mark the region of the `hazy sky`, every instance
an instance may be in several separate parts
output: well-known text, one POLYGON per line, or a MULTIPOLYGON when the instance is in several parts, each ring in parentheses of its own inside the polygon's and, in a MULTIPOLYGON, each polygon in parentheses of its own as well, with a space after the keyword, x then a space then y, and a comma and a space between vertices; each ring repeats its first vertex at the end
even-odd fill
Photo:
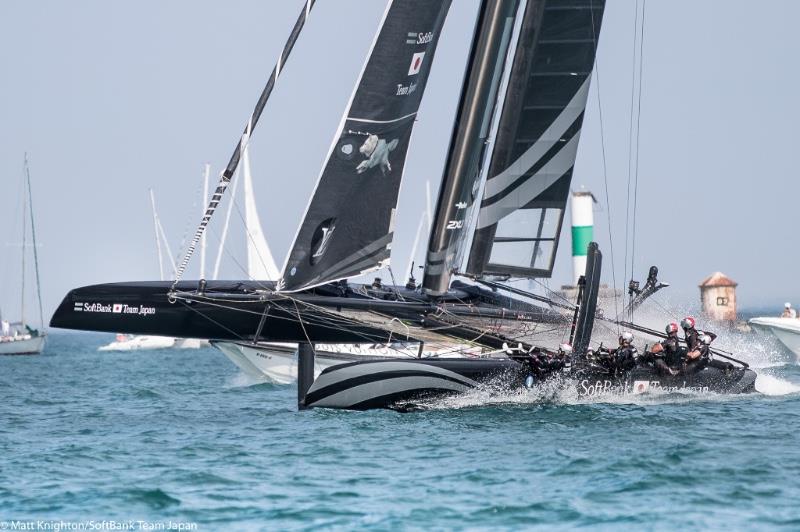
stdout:
MULTIPOLYGON (((70 287, 103 282, 158 278, 158 271, 147 188, 154 187, 162 220, 174 250, 199 221, 199 189, 203 162, 211 163, 214 177, 224 166, 301 7, 302 1, 71 1, 4 0, 0 5, 0 195, 0 305, 9 316, 18 314, 19 286, 20 198, 23 152, 30 152, 45 307, 48 316, 70 287)), ((698 281, 719 269, 739 282, 740 306, 776 305, 800 296, 795 277, 799 258, 795 205, 800 192, 795 165, 799 116, 796 23, 800 18, 800 3, 790 0, 767 0, 763 2, 650 0, 646 7, 635 271, 641 279, 650 264, 658 264, 674 295, 696 301, 698 281)), ((262 222, 277 261, 282 264, 386 2, 375 0, 319 0, 255 133, 251 153, 262 222)), ((605 281, 624 284, 629 129, 633 64, 634 0, 608 0, 598 53, 599 76, 594 79, 572 186, 592 189, 600 202, 595 209, 596 237, 606 255, 605 281), (597 86, 602 107, 606 173, 603 168, 597 86), (610 213, 616 275, 612 276, 608 218, 610 213)), ((412 142, 401 193, 392 268, 403 276, 429 181, 437 194, 478 0, 455 0, 442 37, 412 142)), ((224 278, 243 278, 242 226, 234 213, 233 236, 223 266, 224 278)), ((564 284, 572 277, 567 219, 552 285, 564 284)), ((212 256, 220 230, 219 219, 210 234, 212 256)), ((186 278, 197 276, 196 259, 186 278)))

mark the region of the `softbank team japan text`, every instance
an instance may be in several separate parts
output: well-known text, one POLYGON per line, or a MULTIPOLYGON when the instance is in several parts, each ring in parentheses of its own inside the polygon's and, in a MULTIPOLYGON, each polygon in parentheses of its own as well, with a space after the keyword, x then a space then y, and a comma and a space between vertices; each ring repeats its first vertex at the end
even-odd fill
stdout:
POLYGON ((74 311, 79 312, 106 313, 134 315, 145 316, 153 315, 156 311, 155 307, 140 305, 132 305, 115 303, 111 304, 93 303, 82 303, 76 302, 74 305, 74 311))

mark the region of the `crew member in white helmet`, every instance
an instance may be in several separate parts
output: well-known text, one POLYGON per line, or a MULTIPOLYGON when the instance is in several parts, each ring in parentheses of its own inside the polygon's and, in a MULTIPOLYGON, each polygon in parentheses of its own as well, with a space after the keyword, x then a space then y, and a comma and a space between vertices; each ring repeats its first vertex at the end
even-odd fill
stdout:
POLYGON ((781 316, 781 317, 788 318, 797 318, 797 314, 795 309, 793 308, 792 307, 790 302, 786 302, 784 306, 784 310, 781 316))

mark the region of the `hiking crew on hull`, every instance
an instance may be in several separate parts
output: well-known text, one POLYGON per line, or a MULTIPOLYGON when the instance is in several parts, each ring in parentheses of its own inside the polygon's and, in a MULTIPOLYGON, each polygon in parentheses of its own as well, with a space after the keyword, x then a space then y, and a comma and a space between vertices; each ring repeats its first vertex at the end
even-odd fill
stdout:
POLYGON ((611 375, 618 376, 636 367, 639 356, 638 350, 632 344, 634 338, 632 333, 628 332, 624 332, 619 337, 619 345, 616 349, 605 351, 600 349, 598 359, 601 365, 607 369, 611 375))
POLYGON ((654 344, 646 359, 652 361, 655 368, 659 375, 667 375, 674 376, 678 374, 678 369, 683 361, 683 354, 679 343, 678 334, 678 323, 672 322, 665 327, 667 338, 661 342, 654 344))

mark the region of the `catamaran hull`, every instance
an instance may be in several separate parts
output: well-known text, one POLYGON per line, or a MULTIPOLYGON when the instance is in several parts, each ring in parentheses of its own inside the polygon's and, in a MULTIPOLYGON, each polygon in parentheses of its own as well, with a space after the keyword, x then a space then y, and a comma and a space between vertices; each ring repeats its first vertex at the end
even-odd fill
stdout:
MULTIPOLYGON (((237 366, 246 374, 254 378, 263 379, 276 384, 289 384, 297 381, 297 344, 266 344, 256 345, 234 342, 213 342, 213 345, 221 351, 237 366)), ((314 375, 316 379, 323 370, 335 365, 359 360, 359 355, 329 354, 317 350, 315 361, 314 375)))
MULTIPOLYGON (((255 344, 243 342, 211 342, 246 374, 259 379, 265 379, 276 384, 289 384, 297 381, 297 345, 286 343, 263 343, 255 344)), ((337 346, 329 345, 318 346, 315 352, 315 379, 319 376, 323 370, 333 366, 352 362, 369 360, 406 359, 418 357, 418 347, 380 347, 346 344, 337 346), (325 348, 337 350, 330 351, 325 348)), ((422 353, 422 357, 439 356, 464 356, 471 348, 455 346, 440 350, 427 350, 422 353)), ((476 349, 475 357, 480 355, 480 350, 476 349)))
MULTIPOLYGON (((481 388, 491 392, 505 393, 519 391, 536 384, 536 380, 530 373, 526 364, 509 359, 451 359, 447 360, 410 360, 357 362, 332 367, 322 372, 311 386, 305 398, 305 406, 358 410, 381 408, 405 408, 424 402, 451 395, 463 394, 481 388)), ((737 369, 727 372, 710 366, 695 374, 672 377, 659 376, 652 368, 637 368, 621 378, 613 378, 598 372, 584 370, 560 374, 566 387, 574 386, 579 397, 587 398, 661 392, 708 394, 738 394, 755 392, 755 372, 748 369, 737 369)))
POLYGON ((469 340, 479 336, 484 345, 499 349, 503 341, 485 332, 489 320, 496 334, 518 331, 520 322, 564 324, 566 319, 560 313, 474 287, 464 287, 453 291, 448 300, 429 301, 414 290, 397 287, 380 290, 377 296, 366 294, 368 288, 360 284, 345 289, 337 285, 320 287, 310 291, 289 296, 274 291, 274 283, 251 281, 209 281, 200 292, 198 282, 180 282, 172 294, 170 282, 144 282, 114 283, 82 287, 70 291, 59 306, 51 319, 51 327, 119 333, 219 340, 289 343, 304 342, 334 344, 383 344, 399 342, 449 343, 450 339, 469 340))
POLYGON ((0 355, 32 355, 39 354, 43 351, 46 341, 46 336, 41 335, 25 339, 5 341, 0 341, 0 355))
POLYGON ((360 410, 380 408, 396 408, 398 405, 468 392, 481 386, 496 385, 503 389, 515 389, 523 385, 527 374, 522 365, 509 359, 449 359, 431 360, 362 361, 335 366, 323 371, 310 388, 305 397, 305 406, 360 410))
POLYGON ((689 393, 698 395, 713 394, 742 394, 755 392, 756 373, 750 369, 738 368, 727 372, 714 367, 708 367, 696 373, 673 376, 660 376, 652 368, 636 368, 620 378, 611 378, 607 375, 596 373, 589 373, 576 378, 578 396, 589 398, 595 397, 639 395, 646 393, 689 393))
MULTIPOLYGON (((305 307, 300 299, 263 302, 257 298, 239 299, 228 297, 222 302, 215 300, 199 301, 169 300, 170 282, 133 282, 97 285, 78 288, 70 291, 54 313, 49 325, 60 328, 141 335, 238 341, 244 339, 251 340, 259 330, 259 340, 273 342, 296 342, 309 337, 319 342, 333 343, 390 342, 392 333, 376 327, 358 324, 338 315, 305 307)), ((258 289, 273 285, 254 282, 208 282, 209 287, 215 286, 234 294, 252 294, 258 289)), ((181 291, 191 291, 197 287, 197 282, 182 282, 176 288, 181 291)))

